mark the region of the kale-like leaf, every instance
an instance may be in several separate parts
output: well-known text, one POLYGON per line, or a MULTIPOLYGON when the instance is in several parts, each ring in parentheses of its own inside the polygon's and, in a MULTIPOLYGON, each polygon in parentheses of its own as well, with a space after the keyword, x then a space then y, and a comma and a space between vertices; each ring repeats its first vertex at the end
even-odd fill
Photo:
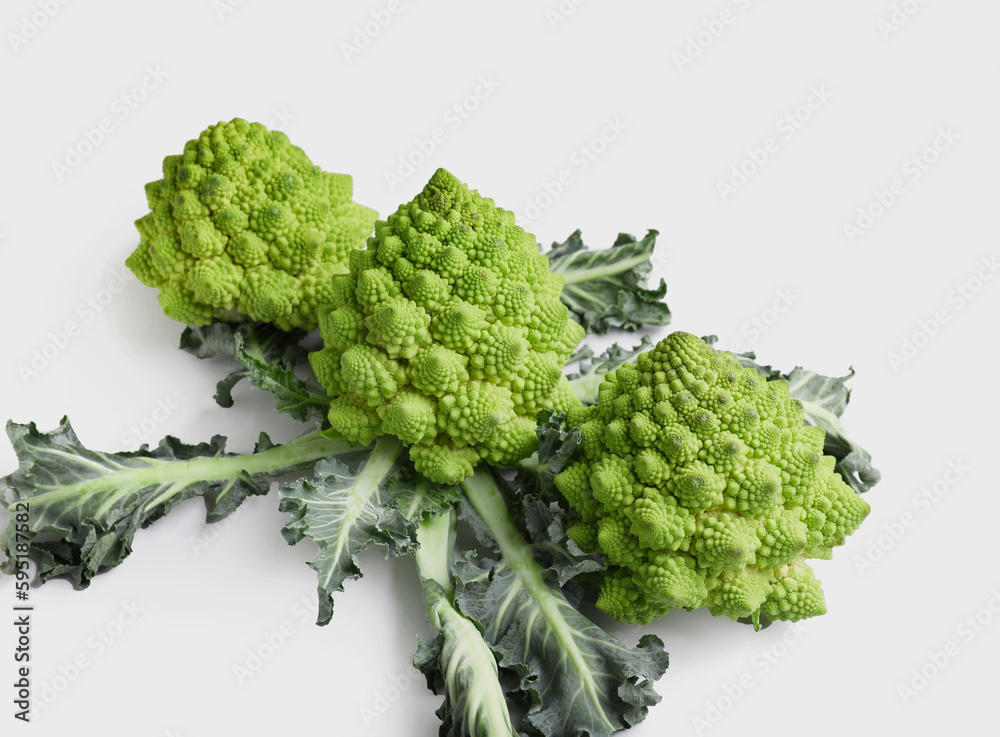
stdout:
POLYGON ((446 697, 437 713, 443 722, 439 735, 451 737, 516 737, 500 677, 496 654, 486 642, 474 622, 457 610, 452 570, 455 559, 456 515, 453 506, 447 506, 437 516, 427 514, 421 518, 417 530, 418 547, 415 554, 429 620, 436 630, 433 638, 418 638, 418 649, 413 662, 425 676, 429 687, 435 693, 446 697))
POLYGON ((333 609, 333 593, 343 590, 344 581, 362 576, 357 559, 359 554, 370 545, 378 545, 388 557, 408 553, 411 546, 412 528, 394 506, 387 490, 387 480, 397 468, 397 462, 403 450, 402 442, 391 436, 382 436, 359 468, 353 469, 335 459, 325 459, 316 464, 312 480, 300 479, 294 486, 281 486, 279 509, 291 516, 280 532, 291 546, 308 537, 320 548, 320 556, 308 564, 317 572, 319 603, 318 625, 325 625, 331 620, 333 609))
MULTIPOLYGON (((3 502, 12 511, 23 504, 30 506, 28 534, 31 552, 38 564, 36 576, 40 583, 57 576, 67 576, 77 589, 87 587, 94 575, 118 565, 130 554, 135 533, 171 511, 178 503, 193 497, 204 497, 209 523, 222 519, 238 507, 247 496, 267 493, 271 476, 308 466, 324 456, 354 452, 347 443, 329 440, 316 431, 282 446, 274 446, 263 432, 253 455, 226 453, 224 436, 215 436, 207 443, 188 445, 169 435, 150 451, 146 445, 136 451, 113 453, 90 450, 82 444, 65 417, 52 432, 40 432, 34 424, 7 423, 7 432, 19 459, 19 469, 1 481, 10 492, 3 502)), ((0 538, 0 546, 8 557, 1 570, 12 573, 17 533, 12 521, 0 538)))
POLYGON ((300 344, 306 334, 301 330, 285 331, 264 323, 232 323, 216 322, 204 327, 190 326, 182 333, 180 347, 200 358, 231 357, 239 363, 240 367, 232 370, 218 382, 215 398, 220 406, 228 408, 234 404, 232 393, 235 386, 245 377, 255 389, 271 392, 274 398, 276 411, 287 413, 295 419, 304 422, 314 417, 323 417, 328 410, 330 400, 316 379, 310 373, 304 380, 295 374, 296 365, 308 352, 300 344))
MULTIPOLYGON (((201 359, 206 359, 224 356, 233 357, 235 353, 235 332, 242 327, 238 324, 217 321, 204 326, 188 325, 181 334, 179 347, 201 359)), ((246 324, 252 329, 253 323, 246 324)))
POLYGON ((425 517, 436 516, 450 511, 463 497, 461 488, 455 485, 445 485, 428 480, 413 469, 412 464, 408 463, 402 466, 397 473, 393 474, 387 484, 387 489, 393 503, 406 520, 416 523, 425 517))
POLYGON ((819 426, 825 429, 824 453, 837 458, 836 472, 859 493, 867 492, 881 480, 881 474, 873 465, 870 453, 850 438, 847 429, 840 419, 849 401, 850 392, 845 383, 855 374, 853 367, 845 377, 828 377, 797 367, 785 378, 789 383, 790 395, 803 403, 806 423, 819 426))
POLYGON ((562 243, 555 243, 547 254, 551 272, 564 275, 565 283, 561 297, 574 319, 590 333, 604 333, 613 328, 633 331, 644 325, 667 325, 670 320, 670 310, 663 301, 667 288, 663 278, 656 289, 648 289, 646 285, 652 266, 657 231, 651 229, 642 240, 622 232, 611 247, 606 249, 590 249, 584 244, 579 229, 562 243))
POLYGON ((563 470, 573 457, 582 439, 582 434, 579 428, 569 429, 565 423, 565 415, 548 410, 541 410, 538 415, 538 422, 536 430, 539 446, 538 450, 530 457, 522 461, 517 472, 512 486, 518 495, 533 495, 550 502, 558 500, 559 496, 553 482, 554 476, 563 470))
MULTIPOLYGON (((636 648, 627 646, 586 618, 574 605, 561 585, 580 573, 599 569, 600 562, 576 556, 568 549, 557 551, 554 539, 535 546, 526 541, 513 522, 497 483, 489 471, 481 468, 462 484, 469 502, 462 505, 464 518, 478 517, 477 534, 487 528, 501 556, 461 560, 456 565, 456 600, 460 610, 478 624, 491 648, 500 654, 499 665, 516 673, 519 680, 511 695, 526 708, 522 729, 546 737, 599 737, 630 727, 645 717, 649 707, 660 700, 652 685, 665 671, 669 659, 656 635, 643 635, 636 648)), ((531 525, 546 525, 538 505, 524 515, 531 525)))

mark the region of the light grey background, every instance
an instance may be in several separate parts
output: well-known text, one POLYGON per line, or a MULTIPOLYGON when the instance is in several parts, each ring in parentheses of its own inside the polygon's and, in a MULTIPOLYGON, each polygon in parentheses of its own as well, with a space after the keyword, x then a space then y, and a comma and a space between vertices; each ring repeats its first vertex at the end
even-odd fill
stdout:
MULTIPOLYGON (((280 128, 326 169, 354 174, 356 199, 387 215, 441 165, 520 216, 545 244, 581 228, 590 243, 609 245, 618 231, 661 231, 655 276, 667 279, 675 329, 719 334, 722 346, 755 350, 765 362, 839 375, 857 369, 846 422, 884 473, 868 522, 831 561, 816 563, 831 613, 798 627, 777 626, 760 633, 701 613, 675 613, 646 628, 613 627, 628 642, 655 631, 671 653, 671 666, 657 688, 664 698, 633 735, 843 734, 972 732, 975 724, 994 723, 995 658, 1000 640, 1000 574, 996 570, 996 376, 998 135, 996 32, 1000 6, 985 0, 809 3, 775 0, 695 2, 346 2, 186 0, 167 2, 8 0, 0 13, 0 297, 3 311, 0 415, 51 429, 65 412, 90 447, 121 451, 172 433, 192 443, 225 433, 233 449, 248 450, 260 428, 283 440, 296 431, 263 397, 242 389, 236 409, 222 410, 210 398, 223 367, 199 361, 175 348, 182 327, 161 317, 153 292, 131 280, 121 264, 138 239, 131 222, 146 211, 142 184, 158 177, 161 160, 210 123, 239 116, 280 128), (917 670, 933 674, 919 690, 917 670)), ((59 695, 35 715, 34 734, 64 735, 87 725, 106 734, 185 735, 294 733, 435 735, 438 702, 408 667, 418 633, 428 633, 410 562, 364 557, 366 576, 338 597, 332 625, 314 627, 313 548, 284 546, 274 494, 252 499, 226 523, 206 528, 200 501, 189 502, 137 537, 133 556, 81 593, 60 580, 33 591, 35 695, 59 695), (233 670, 280 638, 284 640, 242 684, 233 670)), ((0 684, 14 677, 12 627, 0 627, 0 684)), ((8 686, 0 689, 2 732, 14 734, 8 686)), ((14 604, 11 580, 2 580, 0 612, 14 604)), ((14 452, 1 445, 0 471, 16 468, 14 452)))

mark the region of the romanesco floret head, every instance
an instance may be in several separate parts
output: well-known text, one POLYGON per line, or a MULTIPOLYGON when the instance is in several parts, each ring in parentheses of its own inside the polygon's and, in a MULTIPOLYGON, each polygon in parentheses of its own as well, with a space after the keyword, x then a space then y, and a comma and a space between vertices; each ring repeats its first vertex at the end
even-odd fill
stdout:
POLYGON ((534 237, 516 225, 513 214, 500 208, 441 168, 415 198, 376 226, 366 248, 351 255, 349 273, 335 278, 329 290, 334 297, 318 314, 324 349, 310 355, 315 371, 329 393, 341 396, 328 415, 334 432, 352 441, 364 442, 374 434, 392 434, 411 444, 410 456, 418 471, 435 481, 454 483, 470 475, 480 459, 499 466, 510 466, 537 449, 536 418, 538 410, 549 406, 563 412, 579 405, 561 370, 585 333, 560 301, 563 277, 551 273, 534 237))
POLYGON ((806 560, 827 557, 864 521, 870 507, 834 470, 834 459, 823 454, 824 433, 820 428, 804 425, 802 404, 790 398, 786 381, 765 381, 758 372, 741 366, 731 353, 717 351, 695 336, 677 331, 632 363, 608 374, 600 387, 598 405, 567 412, 567 425, 581 429, 582 440, 576 460, 554 478, 557 488, 579 517, 567 532, 586 551, 603 553, 608 564, 597 606, 611 616, 626 622, 646 622, 672 609, 708 607, 711 613, 738 619, 761 616, 794 621, 826 612, 822 590, 806 560))
POLYGON ((378 213, 352 201, 352 177, 323 171, 282 133, 241 119, 215 124, 187 143, 182 154, 165 158, 162 178, 145 186, 150 212, 136 222, 141 241, 125 263, 145 285, 160 289, 160 304, 167 317, 189 324, 204 325, 214 320, 233 321, 248 319, 270 322, 283 329, 300 328, 311 330, 317 326, 317 307, 331 302, 333 275, 346 272, 349 252, 363 247, 378 213))

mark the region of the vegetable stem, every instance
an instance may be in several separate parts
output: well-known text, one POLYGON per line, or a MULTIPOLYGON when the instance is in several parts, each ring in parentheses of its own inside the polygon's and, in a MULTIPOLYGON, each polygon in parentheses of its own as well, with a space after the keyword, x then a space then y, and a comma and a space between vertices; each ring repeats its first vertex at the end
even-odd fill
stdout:
MULTIPOLYGON (((328 555, 334 560, 340 560, 351 541, 350 534, 367 505, 380 488, 391 471, 404 448, 403 442, 394 436, 384 435, 378 438, 369 457, 351 486, 350 501, 346 508, 339 532, 335 537, 335 543, 329 547, 328 555)), ((320 584, 323 589, 329 587, 333 569, 326 577, 320 576, 320 584)))
POLYGON ((422 584, 429 619, 442 638, 440 669, 444 679, 447 700, 454 708, 456 721, 462 723, 471 737, 516 737, 517 733, 512 724, 494 655, 474 623, 457 610, 454 601, 454 587, 451 576, 451 566, 454 560, 457 522, 456 512, 453 507, 440 516, 422 518, 417 527, 418 546, 415 556, 422 584))
POLYGON ((564 276, 564 285, 570 285, 602 278, 624 272, 649 261, 649 254, 640 253, 629 259, 616 260, 613 265, 587 269, 575 269, 563 267, 566 271, 560 271, 564 276))
POLYGON ((454 599, 454 587, 451 577, 450 568, 452 561, 456 535, 456 516, 453 510, 449 510, 446 514, 422 519, 417 528, 417 540, 419 545, 414 554, 421 580, 425 582, 432 581, 442 588, 439 596, 428 596, 425 591, 430 619, 436 628, 441 626, 435 614, 442 595, 449 600, 454 599))
POLYGON ((75 497, 81 502, 90 494, 110 493, 105 506, 111 506, 115 497, 149 486, 166 486, 161 494, 147 502, 146 507, 158 506, 197 482, 235 480, 243 474, 275 473, 300 468, 325 457, 345 454, 357 450, 346 442, 328 439, 317 430, 286 443, 254 454, 197 458, 186 460, 176 460, 149 458, 135 459, 143 465, 135 466, 120 466, 111 473, 61 486, 32 497, 32 504, 40 506, 75 497))
POLYGON ((589 372, 567 382, 573 392, 580 400, 584 405, 596 404, 598 399, 598 389, 600 385, 604 380, 605 372, 589 372))
MULTIPOLYGON (((577 639, 577 634, 560 609, 561 597, 554 596, 545 581, 542 566, 535 560, 531 547, 524 539, 513 520, 502 494, 490 470, 480 465, 473 475, 461 483, 468 500, 486 525, 501 551, 505 563, 517 577, 519 583, 537 605, 541 614, 547 621, 566 659, 570 661, 581 679, 581 689, 593 703, 601 703, 600 689, 577 639)), ((609 734, 615 727, 604 717, 609 734)))

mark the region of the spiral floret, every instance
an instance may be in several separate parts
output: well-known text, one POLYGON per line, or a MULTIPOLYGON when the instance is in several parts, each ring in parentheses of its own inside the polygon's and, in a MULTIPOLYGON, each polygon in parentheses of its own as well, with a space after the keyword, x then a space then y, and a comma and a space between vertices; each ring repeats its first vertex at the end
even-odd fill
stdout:
POLYGON ((337 297, 320 311, 324 347, 310 359, 332 384, 325 389, 342 397, 329 417, 333 432, 357 442, 373 433, 392 434, 410 443, 410 456, 419 471, 436 482, 455 483, 470 475, 480 459, 501 466, 511 466, 537 449, 536 414, 546 406, 564 411, 579 405, 561 371, 584 334, 559 301, 563 280, 551 273, 534 237, 515 224, 515 218, 441 168, 416 197, 376 226, 366 248, 351 257, 349 274, 337 277, 329 291, 337 297))
POLYGON ((142 283, 160 290, 159 302, 167 317, 189 324, 205 325, 213 321, 261 320, 285 329, 318 327, 318 306, 331 301, 330 285, 335 274, 347 272, 349 252, 363 247, 377 217, 375 211, 352 201, 352 177, 322 171, 280 131, 272 131, 259 124, 236 119, 211 126, 185 145, 183 153, 164 158, 162 179, 147 184, 145 190, 150 212, 135 222, 141 241, 125 263, 142 283))
POLYGON ((576 460, 555 477, 555 485, 579 518, 567 532, 585 551, 602 553, 609 565, 596 606, 621 621, 646 623, 672 609, 707 607, 712 614, 737 619, 762 617, 795 621, 826 612, 823 592, 806 560, 827 557, 864 521, 870 507, 835 471, 834 458, 823 455, 823 430, 803 424, 802 405, 789 397, 787 381, 765 381, 754 369, 742 367, 731 353, 717 351, 694 335, 673 333, 651 350, 605 377, 596 406, 568 412, 567 425, 581 428, 582 442, 576 460))

